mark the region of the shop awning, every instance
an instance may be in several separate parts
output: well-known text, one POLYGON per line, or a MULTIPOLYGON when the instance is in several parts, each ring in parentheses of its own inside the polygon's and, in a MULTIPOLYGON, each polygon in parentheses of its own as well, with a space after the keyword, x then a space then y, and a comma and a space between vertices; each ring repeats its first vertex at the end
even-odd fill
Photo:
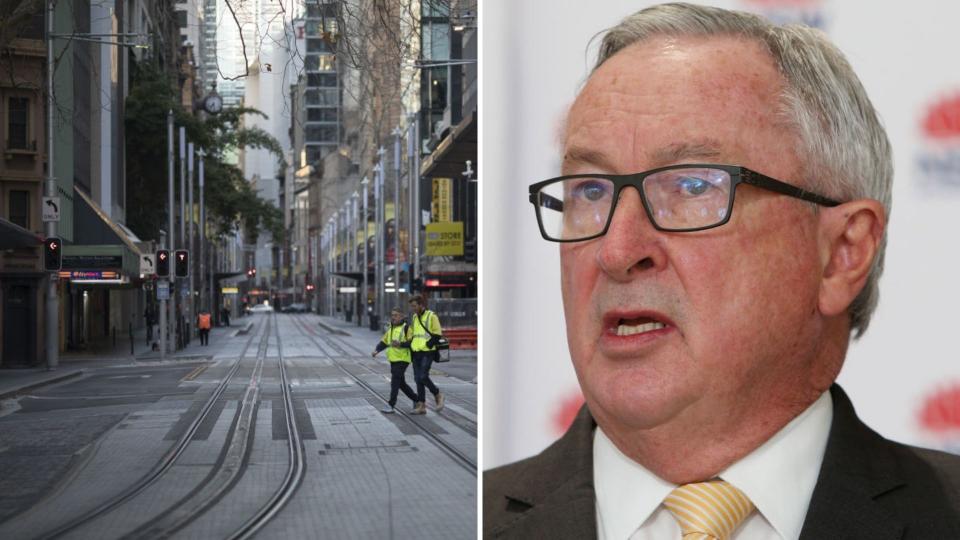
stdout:
POLYGON ((466 161, 471 159, 475 179, 477 175, 478 168, 477 153, 477 114, 474 110, 469 116, 465 118, 447 134, 430 155, 424 158, 421 164, 421 177, 440 177, 462 179, 466 161))
POLYGON ((43 238, 36 234, 4 218, 0 218, 0 249, 6 249, 26 247, 32 247, 43 243, 43 238))
POLYGON ((116 270, 121 274, 121 278, 133 279, 139 277, 140 251, 136 244, 140 240, 128 229, 115 222, 85 193, 78 189, 74 189, 75 198, 74 213, 74 244, 64 246, 64 270, 116 270))

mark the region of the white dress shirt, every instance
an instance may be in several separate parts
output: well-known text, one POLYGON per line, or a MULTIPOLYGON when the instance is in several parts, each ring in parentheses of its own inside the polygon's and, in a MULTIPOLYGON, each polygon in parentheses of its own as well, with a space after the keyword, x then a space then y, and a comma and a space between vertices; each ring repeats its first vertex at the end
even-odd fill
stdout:
MULTIPOLYGON (((757 507, 733 534, 732 540, 794 540, 799 538, 820 469, 832 420, 833 408, 829 392, 824 392, 814 403, 761 446, 717 476, 743 491, 757 507)), ((663 499, 677 486, 658 477, 620 452, 599 427, 595 431, 593 447, 597 526, 599 540, 679 540, 682 531, 672 515, 662 504, 663 499)))

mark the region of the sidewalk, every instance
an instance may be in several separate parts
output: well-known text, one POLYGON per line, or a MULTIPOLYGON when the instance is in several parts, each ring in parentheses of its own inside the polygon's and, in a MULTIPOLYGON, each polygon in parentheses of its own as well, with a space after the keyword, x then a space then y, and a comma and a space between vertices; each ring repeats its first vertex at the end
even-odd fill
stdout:
MULTIPOLYGON (((60 354, 58 368, 52 371, 43 366, 20 369, 0 369, 0 400, 7 399, 29 392, 41 387, 80 377, 87 371, 93 369, 133 363, 139 361, 155 361, 160 359, 160 353, 152 350, 146 339, 146 328, 134 331, 134 353, 130 354, 130 340, 128 334, 118 335, 115 347, 112 338, 92 343, 85 351, 67 351, 60 354)), ((206 347, 200 347, 199 336, 194 336, 184 349, 172 353, 168 352, 168 359, 186 359, 212 355, 206 347)), ((210 340, 211 344, 228 339, 247 326, 248 320, 240 319, 228 327, 215 327, 211 329, 210 340)))

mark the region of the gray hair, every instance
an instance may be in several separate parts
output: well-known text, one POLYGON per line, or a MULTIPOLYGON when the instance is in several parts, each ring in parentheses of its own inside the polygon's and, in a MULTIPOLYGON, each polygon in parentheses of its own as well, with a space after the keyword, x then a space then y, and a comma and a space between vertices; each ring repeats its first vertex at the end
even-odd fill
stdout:
MULTIPOLYGON (((601 43, 594 71, 608 59, 627 46, 655 37, 698 36, 737 36, 758 42, 771 54, 774 64, 785 79, 781 115, 798 133, 806 185, 828 196, 843 201, 866 198, 878 200, 890 218, 893 169, 891 148, 885 131, 861 83, 844 56, 820 31, 801 25, 778 26, 757 15, 744 12, 673 2, 648 8, 627 17, 605 33, 601 43)), ((866 284, 849 308, 851 332, 858 339, 867 328, 879 297, 878 281, 883 269, 886 237, 885 231, 866 284)))

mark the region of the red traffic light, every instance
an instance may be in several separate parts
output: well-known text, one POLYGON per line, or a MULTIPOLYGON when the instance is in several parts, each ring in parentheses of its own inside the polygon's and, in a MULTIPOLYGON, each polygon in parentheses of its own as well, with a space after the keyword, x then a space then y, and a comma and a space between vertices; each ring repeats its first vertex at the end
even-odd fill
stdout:
POLYGON ((62 267, 61 239, 57 237, 48 237, 44 245, 44 269, 47 271, 59 271, 62 267))

